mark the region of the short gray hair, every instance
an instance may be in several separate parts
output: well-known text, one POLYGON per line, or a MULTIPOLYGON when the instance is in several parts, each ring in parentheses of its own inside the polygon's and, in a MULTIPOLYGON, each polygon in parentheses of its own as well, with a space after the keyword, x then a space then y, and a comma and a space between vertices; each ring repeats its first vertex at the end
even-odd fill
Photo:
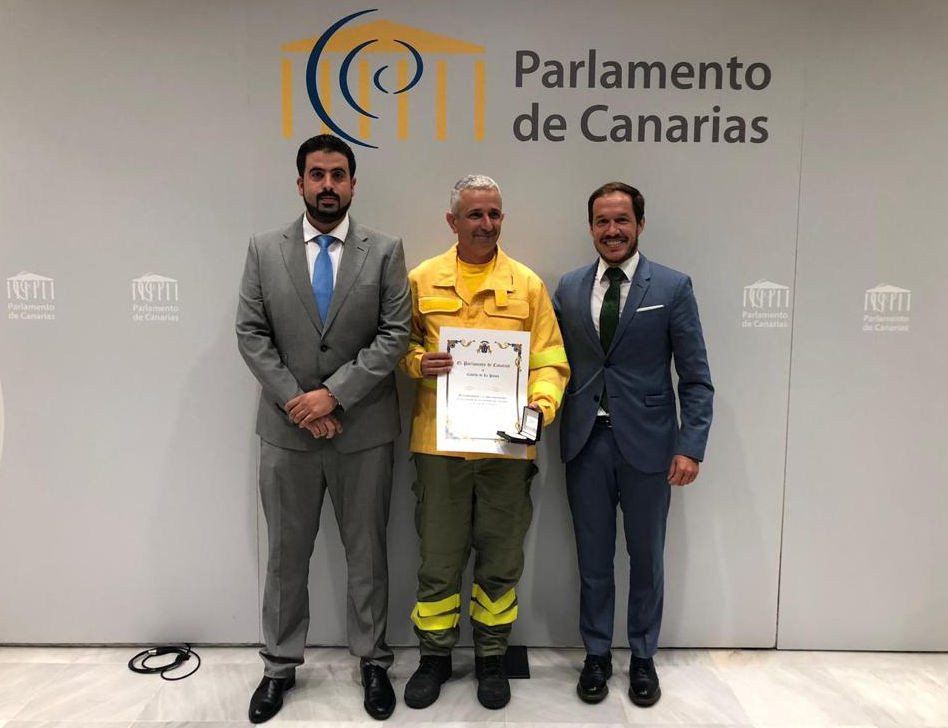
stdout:
POLYGON ((463 177, 455 184, 451 192, 449 208, 452 214, 457 214, 457 206, 460 195, 464 190, 471 189, 495 189, 500 194, 499 185, 491 178, 485 175, 471 174, 463 177))

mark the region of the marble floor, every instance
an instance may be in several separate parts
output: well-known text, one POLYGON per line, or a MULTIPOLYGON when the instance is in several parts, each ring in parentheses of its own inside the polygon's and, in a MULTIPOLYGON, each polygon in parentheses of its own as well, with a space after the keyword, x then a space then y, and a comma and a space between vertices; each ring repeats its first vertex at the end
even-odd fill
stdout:
MULTIPOLYGON (((709 650, 662 650, 656 659, 663 690, 662 700, 650 709, 635 708, 626 696, 628 652, 616 651, 610 696, 598 706, 584 705, 575 695, 575 682, 584 657, 580 650, 530 649, 532 680, 512 680, 512 702, 502 711, 487 711, 476 702, 471 651, 457 651, 454 678, 446 685, 438 702, 424 711, 410 710, 400 701, 404 684, 417 662, 414 650, 398 650, 392 675, 400 702, 389 723, 459 727, 520 726, 753 726, 781 728, 872 727, 948 728, 948 654, 865 653, 709 650)), ((245 723, 248 699, 262 672, 255 648, 198 647, 203 663, 196 675, 179 682, 166 682, 155 676, 130 673, 125 663, 137 650, 126 648, 40 648, 0 647, 0 728, 184 728, 228 728, 245 723)), ((281 713, 267 726, 376 726, 362 710, 356 663, 343 649, 307 649, 307 659, 281 713)))

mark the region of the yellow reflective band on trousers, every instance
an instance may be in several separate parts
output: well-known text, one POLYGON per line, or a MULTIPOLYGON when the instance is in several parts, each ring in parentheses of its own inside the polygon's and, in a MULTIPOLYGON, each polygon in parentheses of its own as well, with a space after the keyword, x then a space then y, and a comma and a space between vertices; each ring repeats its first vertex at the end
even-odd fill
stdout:
POLYGON ((515 589, 511 589, 495 601, 490 599, 486 593, 478 584, 473 584, 472 597, 470 604, 470 611, 472 619, 489 626, 508 624, 516 620, 518 613, 518 608, 516 601, 515 589))
POLYGON ((412 621, 421 631, 435 631, 455 628, 459 624, 460 594, 455 594, 434 602, 417 602, 411 616, 412 621))

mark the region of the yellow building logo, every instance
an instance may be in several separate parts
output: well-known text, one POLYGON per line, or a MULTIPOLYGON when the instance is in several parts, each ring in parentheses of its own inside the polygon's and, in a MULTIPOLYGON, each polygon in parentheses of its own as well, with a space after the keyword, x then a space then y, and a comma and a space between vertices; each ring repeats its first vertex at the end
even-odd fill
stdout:
MULTIPOLYGON (((360 25, 346 27, 352 21, 377 9, 358 11, 341 19, 319 36, 295 41, 281 46, 284 53, 308 53, 304 76, 306 96, 321 124, 321 133, 333 133, 351 143, 377 149, 371 142, 372 121, 380 118, 372 112, 373 88, 383 94, 391 94, 397 97, 397 139, 407 139, 410 133, 409 112, 412 90, 426 73, 425 56, 458 55, 483 56, 484 47, 382 19, 360 25), (373 71, 371 62, 359 54, 394 54, 409 56, 395 64, 393 85, 388 65, 382 65, 373 71), (344 128, 333 114, 334 105, 338 109, 347 106, 358 114, 358 131, 352 134, 344 128), (357 88, 353 95, 349 80, 352 65, 356 64, 357 88), (338 101, 333 87, 338 87, 338 101), (336 66, 332 62, 341 56, 336 66)), ((435 138, 440 141, 447 138, 448 71, 446 59, 434 59, 435 90, 434 94, 435 138)), ((292 58, 283 58, 281 72, 282 134, 287 140, 294 137, 294 66, 292 58)), ((473 63, 473 139, 483 140, 485 124, 485 60, 476 57, 473 63)))

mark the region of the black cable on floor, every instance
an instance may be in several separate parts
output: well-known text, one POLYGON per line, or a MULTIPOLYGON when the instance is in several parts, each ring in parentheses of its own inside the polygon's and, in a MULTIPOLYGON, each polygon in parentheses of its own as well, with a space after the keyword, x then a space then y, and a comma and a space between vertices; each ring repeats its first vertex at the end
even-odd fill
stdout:
POLYGON ((131 671, 141 674, 159 674, 162 679, 172 681, 180 680, 192 675, 199 669, 201 662, 199 655, 191 649, 189 643, 183 646, 165 645, 150 648, 137 654, 129 660, 128 666, 131 671), (165 674, 172 671, 188 662, 192 656, 196 659, 196 665, 190 672, 179 676, 169 677, 165 674), (159 665, 149 665, 148 661, 154 658, 174 653, 175 657, 172 662, 159 665))

